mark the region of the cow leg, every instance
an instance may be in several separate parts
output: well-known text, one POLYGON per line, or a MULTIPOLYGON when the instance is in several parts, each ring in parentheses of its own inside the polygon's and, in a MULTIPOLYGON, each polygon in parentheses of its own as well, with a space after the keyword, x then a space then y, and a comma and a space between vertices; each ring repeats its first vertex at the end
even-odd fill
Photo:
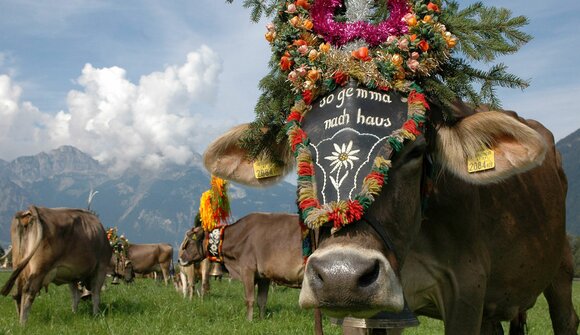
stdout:
POLYGON ((93 304, 93 315, 99 315, 100 296, 101 290, 106 277, 106 268, 100 268, 96 274, 91 281, 92 302, 93 304))
POLYGON ((31 306, 35 298, 42 287, 43 277, 38 274, 30 274, 27 282, 23 286, 20 308, 20 322, 23 326, 26 323, 31 306))
POLYGON ((504 332, 503 327, 500 321, 482 321, 480 335, 504 335, 504 332))
POLYGON ((270 280, 264 278, 260 278, 257 282, 258 288, 257 299, 257 303, 259 308, 260 314, 260 318, 264 320, 267 300, 270 283, 270 280))
MULTIPOLYGON (((186 298, 187 296, 188 290, 190 289, 189 287, 189 283, 188 278, 184 272, 182 270, 179 275, 180 277, 182 288, 183 297, 186 298)), ((191 297, 190 298, 191 300, 191 297)))
POLYGON ((517 317, 510 321, 509 335, 525 335, 526 333, 526 328, 527 316, 526 312, 520 312, 517 317))
POLYGON ((579 320, 573 306, 571 298, 572 296, 573 266, 572 254, 569 245, 566 240, 563 252, 564 256, 559 269, 551 284, 544 290, 544 295, 547 300, 553 329, 555 335, 560 335, 577 334, 579 320))
POLYGON ((243 269, 241 274, 241 278, 244 286, 247 311, 246 317, 248 321, 252 321, 253 319, 254 292, 256 283, 255 280, 255 271, 248 269, 243 269))
POLYGON ((80 292, 77 283, 70 283, 69 286, 71 292, 72 300, 72 312, 75 313, 77 312, 78 308, 78 304, 80 300, 80 292))
POLYGON ((208 260, 207 258, 202 261, 200 265, 201 279, 201 295, 202 301, 204 296, 204 295, 209 293, 210 289, 209 273, 209 269, 210 265, 209 258, 208 260))
POLYGON ((170 263, 168 262, 164 264, 160 264, 162 274, 165 285, 168 285, 168 281, 170 277, 170 263))

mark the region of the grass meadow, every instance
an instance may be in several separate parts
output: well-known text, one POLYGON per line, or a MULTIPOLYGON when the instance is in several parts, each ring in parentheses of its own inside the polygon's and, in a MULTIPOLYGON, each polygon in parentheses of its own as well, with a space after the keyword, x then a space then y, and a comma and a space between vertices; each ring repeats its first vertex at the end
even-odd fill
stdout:
MULTIPOLYGON (((257 319, 258 313, 256 306, 254 312, 255 319, 252 323, 245 320, 245 304, 243 298, 243 289, 241 283, 236 281, 212 281, 211 293, 202 301, 196 297, 192 300, 184 299, 172 286, 166 286, 151 279, 137 279, 133 285, 108 285, 102 295, 101 314, 96 317, 91 316, 91 301, 81 301, 77 315, 71 312, 71 301, 68 286, 60 286, 50 285, 48 293, 42 292, 33 304, 27 325, 23 328, 18 324, 15 305, 11 297, 0 297, 0 334, 40 334, 44 335, 79 334, 213 334, 217 335, 230 334, 313 334, 313 317, 311 311, 301 310, 297 304, 299 290, 275 286, 270 291, 266 318, 262 320, 257 319)), ((528 324, 529 334, 543 335, 552 333, 546 301, 541 297, 528 315, 528 324)), ((440 321, 419 317, 421 324, 417 327, 408 329, 404 334, 443 334, 443 325, 440 321)), ((341 330, 323 318, 325 335, 341 334, 341 330)), ((580 304, 580 282, 574 282, 574 301, 577 311, 580 304)), ((0 284, 4 283, 10 273, 0 273, 0 284)))

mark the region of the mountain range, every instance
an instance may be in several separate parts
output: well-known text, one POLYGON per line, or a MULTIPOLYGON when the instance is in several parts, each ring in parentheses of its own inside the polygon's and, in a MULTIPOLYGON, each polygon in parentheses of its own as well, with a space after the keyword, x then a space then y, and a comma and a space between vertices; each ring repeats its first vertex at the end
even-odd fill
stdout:
MULTIPOLYGON (((120 234, 124 234, 131 242, 140 243, 166 242, 178 246, 186 230, 190 228, 198 210, 200 195, 209 188, 210 176, 201 164, 202 157, 198 154, 188 166, 169 165, 155 172, 131 169, 119 175, 108 174, 108 168, 73 146, 64 146, 49 152, 20 157, 9 162, 0 159, 0 245, 4 247, 10 244, 10 221, 15 212, 26 208, 31 204, 47 207, 66 207, 87 208, 90 191, 97 192, 90 207, 99 216, 105 227, 117 227, 120 234)), ((295 186, 286 181, 271 187, 260 189, 248 188, 230 182, 229 192, 233 220, 255 211, 286 212, 296 212, 295 199, 295 186)), ((567 230, 571 234, 580 236, 580 129, 556 143, 561 154, 569 185, 567 200, 567 230)))
MULTIPOLYGON (((29 204, 46 207, 64 207, 87 208, 89 192, 96 192, 90 208, 96 212, 105 227, 115 227, 132 242, 139 243, 167 242, 177 246, 181 241, 186 230, 190 228, 197 213, 201 194, 209 188, 210 176, 201 165, 201 156, 197 156, 189 166, 169 165, 155 172, 135 170, 128 170, 120 175, 111 175, 107 173, 107 168, 86 154, 72 146, 64 146, 49 152, 30 156, 20 157, 10 162, 0 160, 0 244, 5 248, 10 242, 10 223, 15 211, 27 208, 29 204)), ((233 220, 254 211, 295 212, 295 186, 286 182, 263 189, 248 188, 232 183, 228 186, 233 220)))
POLYGON ((567 212, 567 232, 576 236, 580 236, 580 129, 579 129, 557 142, 556 146, 562 156, 562 162, 568 181, 568 191, 566 204, 567 212))

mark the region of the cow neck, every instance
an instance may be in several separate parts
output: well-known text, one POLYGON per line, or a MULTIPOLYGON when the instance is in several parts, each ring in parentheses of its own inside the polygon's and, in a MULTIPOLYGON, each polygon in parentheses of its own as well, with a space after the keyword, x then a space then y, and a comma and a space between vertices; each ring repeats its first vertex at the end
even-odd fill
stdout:
POLYGON ((225 229, 229 225, 221 225, 214 227, 211 231, 206 231, 204 241, 204 249, 206 256, 210 261, 215 262, 223 263, 223 254, 222 250, 224 239, 224 233, 225 229))

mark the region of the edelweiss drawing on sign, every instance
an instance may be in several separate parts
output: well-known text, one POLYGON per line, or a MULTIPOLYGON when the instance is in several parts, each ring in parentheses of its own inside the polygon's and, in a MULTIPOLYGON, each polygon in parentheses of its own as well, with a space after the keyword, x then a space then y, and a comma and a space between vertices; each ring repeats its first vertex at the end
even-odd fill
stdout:
POLYGON ((339 192, 340 187, 345 178, 348 176, 349 172, 348 170, 354 167, 353 161, 360 160, 355 154, 361 151, 359 150, 352 150, 353 142, 349 141, 348 146, 343 143, 341 147, 335 143, 333 143, 335 150, 332 154, 332 156, 326 156, 325 159, 331 161, 330 166, 334 168, 330 172, 330 179, 333 185, 337 192, 339 192), (345 169, 342 178, 340 176, 341 170, 344 166, 345 169), (332 174, 336 170, 336 177, 333 177, 332 174))
POLYGON ((362 180, 369 170, 378 148, 385 141, 387 136, 380 137, 376 135, 368 133, 363 133, 351 128, 342 128, 329 138, 322 139, 317 143, 311 143, 310 146, 317 169, 317 181, 321 184, 318 190, 319 196, 324 203, 341 199, 350 199, 360 185, 362 180))

